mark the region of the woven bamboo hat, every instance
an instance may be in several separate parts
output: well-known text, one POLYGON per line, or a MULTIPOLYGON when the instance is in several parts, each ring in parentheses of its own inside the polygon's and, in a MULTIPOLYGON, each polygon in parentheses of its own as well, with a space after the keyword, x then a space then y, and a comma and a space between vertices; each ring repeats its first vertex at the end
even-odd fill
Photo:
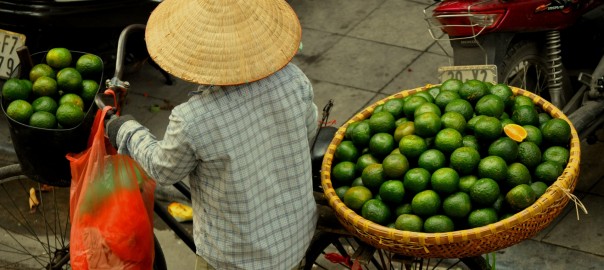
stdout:
POLYGON ((281 69, 293 58, 299 47, 301 36, 301 28, 300 23, 293 9, 283 0, 164 0, 151 14, 146 27, 145 37, 149 53, 153 60, 166 71, 183 80, 200 84, 213 85, 234 85, 252 82, 266 77, 281 69))

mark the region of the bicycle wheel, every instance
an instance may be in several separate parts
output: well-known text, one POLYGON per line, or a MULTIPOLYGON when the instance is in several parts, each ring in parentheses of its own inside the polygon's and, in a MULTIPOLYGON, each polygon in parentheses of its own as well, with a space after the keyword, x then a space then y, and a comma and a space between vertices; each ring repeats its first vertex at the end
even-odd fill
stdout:
MULTIPOLYGON (((53 270, 66 269, 71 269, 69 261, 69 236, 70 232, 69 211, 69 187, 52 187, 35 182, 23 175, 19 164, 0 167, 0 269, 49 269, 53 270), (39 203, 35 208, 30 208, 29 200, 33 191, 39 203)), ((154 235, 155 245, 155 253, 154 270, 160 270, 167 269, 162 249, 154 235)))
POLYGON ((303 270, 320 269, 351 269, 356 260, 361 269, 375 269, 379 270, 400 269, 459 269, 482 270, 490 269, 485 259, 481 256, 457 259, 435 259, 415 258, 403 256, 381 249, 377 249, 366 244, 353 237, 330 233, 318 232, 307 251, 304 261, 303 270))

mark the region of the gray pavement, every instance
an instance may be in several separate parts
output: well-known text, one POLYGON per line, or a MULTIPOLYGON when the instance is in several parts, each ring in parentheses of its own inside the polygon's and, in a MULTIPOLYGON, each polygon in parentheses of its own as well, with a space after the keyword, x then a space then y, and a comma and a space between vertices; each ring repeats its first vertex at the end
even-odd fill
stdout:
MULTIPOLYGON (((437 44, 428 33, 427 25, 423 19, 423 9, 433 2, 426 0, 291 0, 291 5, 297 13, 303 26, 303 51, 292 60, 307 74, 312 81, 315 93, 315 102, 320 109, 332 98, 334 105, 330 118, 339 127, 356 113, 371 104, 401 90, 438 83, 437 68, 451 63, 446 51, 450 53, 450 48, 445 40, 437 44)), ((575 206, 571 201, 560 216, 547 228, 534 237, 513 246, 496 252, 496 269, 600 269, 604 266, 604 217, 600 212, 604 207, 604 166, 600 166, 603 143, 591 145, 582 144, 581 175, 575 192, 590 214, 580 213, 578 219, 575 210, 575 206)), ((194 89, 193 85, 177 80, 172 86, 163 84, 163 79, 155 69, 146 64, 140 72, 132 74, 126 78, 132 85, 125 112, 133 115, 144 124, 159 138, 163 137, 171 107, 186 101, 188 91, 194 89), (151 106, 160 106, 160 111, 151 110, 151 106)), ((168 261, 169 269, 192 269, 194 265, 194 254, 157 218, 155 222, 156 232, 168 261)), ((0 140, 10 140, 4 119, 0 119, 0 140)))

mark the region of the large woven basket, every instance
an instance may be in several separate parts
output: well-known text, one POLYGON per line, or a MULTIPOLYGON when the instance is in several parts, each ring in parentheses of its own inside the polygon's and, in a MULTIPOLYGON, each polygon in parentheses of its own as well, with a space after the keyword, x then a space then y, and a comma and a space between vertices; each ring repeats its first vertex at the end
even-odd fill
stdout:
MULTIPOLYGON (((403 91, 383 99, 366 108, 354 116, 342 126, 338 130, 328 149, 323 161, 321 175, 324 192, 340 223, 351 233, 363 241, 375 247, 390 251, 397 254, 427 258, 458 258, 481 255, 511 246, 535 235, 550 224, 562 211, 572 196, 579 174, 580 150, 580 142, 575 128, 571 125, 570 159, 562 174, 535 203, 526 209, 496 223, 481 227, 444 233, 421 233, 399 230, 383 226, 365 219, 346 206, 335 193, 330 177, 332 164, 336 148, 343 140, 346 128, 350 123, 355 122, 368 118, 376 107, 390 99, 397 98, 403 98, 419 91, 424 91, 432 86, 428 86, 403 91)), ((522 95, 530 97, 534 103, 555 118, 560 118, 570 122, 562 112, 546 100, 528 91, 512 87, 513 92, 517 95, 522 95)))

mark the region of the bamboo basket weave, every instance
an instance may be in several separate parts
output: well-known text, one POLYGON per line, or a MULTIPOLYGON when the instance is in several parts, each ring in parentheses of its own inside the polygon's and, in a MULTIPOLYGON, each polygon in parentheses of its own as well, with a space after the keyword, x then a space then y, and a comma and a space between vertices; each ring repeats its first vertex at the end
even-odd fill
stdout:
POLYGON ((569 161, 562 174, 546 191, 536 202, 522 211, 498 222, 481 227, 444 233, 421 233, 399 230, 383 226, 363 218, 345 205, 336 194, 330 178, 332 164, 336 148, 343 140, 346 128, 350 123, 355 122, 368 118, 376 107, 393 98, 403 98, 417 92, 429 89, 431 84, 423 87, 402 91, 379 101, 361 111, 339 128, 334 138, 330 144, 323 160, 321 173, 322 185, 324 192, 340 223, 351 233, 363 241, 375 247, 399 254, 410 256, 428 258, 458 258, 474 256, 488 253, 511 246, 532 237, 545 228, 557 217, 567 204, 569 200, 576 198, 572 194, 576 185, 579 174, 580 152, 580 143, 577 132, 566 116, 557 108, 544 99, 528 91, 512 87, 513 94, 527 96, 531 98, 535 104, 555 118, 565 119, 571 126, 570 156, 569 161))

